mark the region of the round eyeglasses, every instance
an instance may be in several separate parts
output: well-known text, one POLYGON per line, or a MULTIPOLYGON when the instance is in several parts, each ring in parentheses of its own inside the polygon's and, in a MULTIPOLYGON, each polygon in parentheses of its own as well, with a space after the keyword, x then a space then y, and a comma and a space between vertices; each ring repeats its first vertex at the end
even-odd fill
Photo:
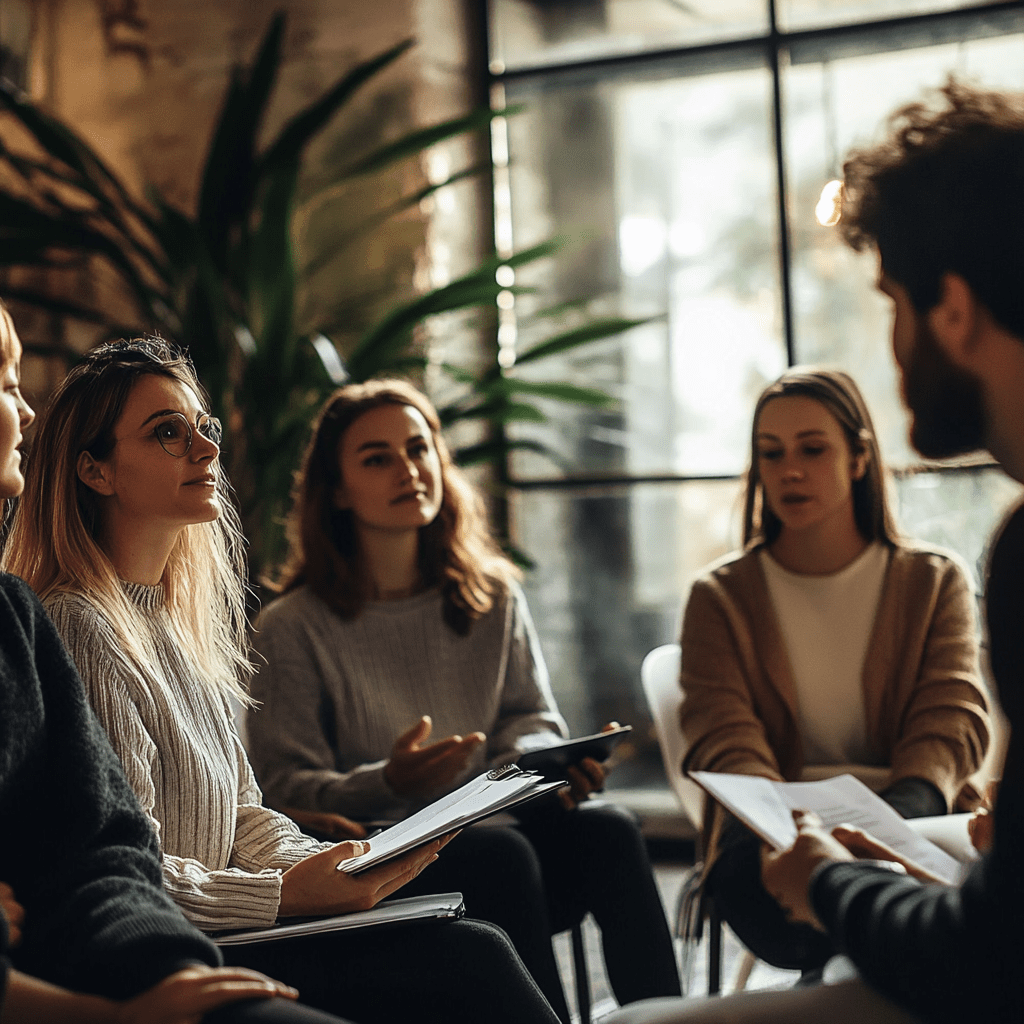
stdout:
POLYGON ((220 446, 223 434, 221 421, 215 417, 202 415, 195 428, 182 413, 171 413, 166 418, 161 420, 154 429, 154 434, 164 450, 170 455, 177 458, 184 457, 191 449, 194 433, 194 429, 216 445, 220 446))

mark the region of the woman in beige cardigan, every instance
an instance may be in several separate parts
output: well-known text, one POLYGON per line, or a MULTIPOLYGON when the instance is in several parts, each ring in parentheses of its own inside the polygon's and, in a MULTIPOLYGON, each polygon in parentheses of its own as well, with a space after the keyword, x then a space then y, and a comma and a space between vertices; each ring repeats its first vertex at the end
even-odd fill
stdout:
MULTIPOLYGON (((972 808, 980 797, 967 778, 979 768, 989 743, 988 705, 979 677, 972 590, 958 562, 949 555, 898 536, 886 500, 883 468, 869 413, 853 379, 838 371, 795 369, 766 388, 755 407, 744 519, 744 549, 711 566, 692 586, 682 628, 681 725, 689 746, 683 767, 796 780, 806 765, 856 763, 889 768, 888 784, 881 795, 906 818, 972 808)), ((716 806, 705 816, 706 884, 725 918, 752 952, 776 966, 813 971, 834 952, 825 936, 804 925, 791 925, 760 883, 758 838, 716 806)))

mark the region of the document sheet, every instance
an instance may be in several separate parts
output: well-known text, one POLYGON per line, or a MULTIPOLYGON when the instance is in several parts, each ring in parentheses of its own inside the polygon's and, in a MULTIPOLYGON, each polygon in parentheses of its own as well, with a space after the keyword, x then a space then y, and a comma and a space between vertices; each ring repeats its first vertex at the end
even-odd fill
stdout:
POLYGON ((700 771, 691 771, 690 776, 712 796, 726 807, 774 848, 780 850, 789 847, 796 838, 797 830, 792 815, 793 810, 813 811, 819 816, 827 830, 841 823, 860 828, 901 855, 915 862, 951 884, 958 883, 965 872, 965 866, 918 833, 888 804, 851 774, 813 782, 780 782, 756 776, 700 771))
POLYGON ((341 862, 337 869, 352 873, 358 873, 441 836, 566 784, 565 780, 545 781, 540 775, 522 771, 513 765, 481 774, 456 790, 368 840, 370 849, 365 853, 341 862))

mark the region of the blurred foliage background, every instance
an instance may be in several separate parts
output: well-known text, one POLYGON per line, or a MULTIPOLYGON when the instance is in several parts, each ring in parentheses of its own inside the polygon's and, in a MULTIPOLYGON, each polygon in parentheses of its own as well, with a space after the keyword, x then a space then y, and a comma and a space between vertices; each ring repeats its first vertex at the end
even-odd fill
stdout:
MULTIPOLYGON (((206 153, 195 212, 182 211, 153 188, 141 203, 83 138, 3 84, 0 103, 17 130, 0 140, 0 264, 6 275, 5 294, 19 303, 96 326, 100 340, 150 331, 187 346, 226 430, 224 455, 244 519, 254 580, 277 563, 284 551, 283 525, 293 476, 315 411, 335 386, 384 374, 404 374, 423 384, 431 356, 425 324, 434 316, 464 312, 459 329, 490 331, 489 357, 461 364, 434 361, 445 382, 440 410, 445 425, 473 424, 476 430, 460 431, 455 456, 463 465, 484 464, 500 501, 510 452, 520 446, 543 452, 543 445, 514 438, 514 423, 545 419, 536 398, 603 406, 610 398, 601 391, 555 380, 522 379, 496 359, 494 304, 501 291, 516 293, 515 268, 554 255, 563 243, 556 239, 517 253, 488 257, 466 275, 416 295, 407 273, 364 273, 363 268, 395 267, 394 261, 364 257, 387 239, 383 229, 448 186, 488 169, 477 163, 398 195, 387 172, 406 161, 421 160, 430 147, 467 133, 488 132, 493 113, 487 108, 407 133, 371 149, 351 143, 361 124, 344 125, 355 94, 373 88, 379 75, 411 47, 411 39, 353 67, 264 142, 264 123, 281 65, 285 18, 280 12, 272 20, 252 62, 235 67, 206 153), (80 280, 83 273, 116 278, 134 307, 132 316, 67 286, 68 275, 80 280), (330 124, 333 130, 331 172, 320 180, 299 186, 306 150, 330 124)), ((549 327, 541 341, 516 354, 515 364, 531 363, 618 333, 642 321, 587 315, 583 306, 538 312, 549 327)))

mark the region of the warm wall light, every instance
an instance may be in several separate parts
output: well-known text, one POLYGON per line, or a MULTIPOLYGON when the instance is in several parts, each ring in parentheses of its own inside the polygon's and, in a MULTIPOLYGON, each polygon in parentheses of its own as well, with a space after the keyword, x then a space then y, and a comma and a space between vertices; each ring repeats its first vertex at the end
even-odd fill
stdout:
POLYGON ((838 223, 841 217, 843 193, 843 181, 834 179, 825 184, 815 207, 815 215, 818 223, 824 226, 833 226, 838 223))

